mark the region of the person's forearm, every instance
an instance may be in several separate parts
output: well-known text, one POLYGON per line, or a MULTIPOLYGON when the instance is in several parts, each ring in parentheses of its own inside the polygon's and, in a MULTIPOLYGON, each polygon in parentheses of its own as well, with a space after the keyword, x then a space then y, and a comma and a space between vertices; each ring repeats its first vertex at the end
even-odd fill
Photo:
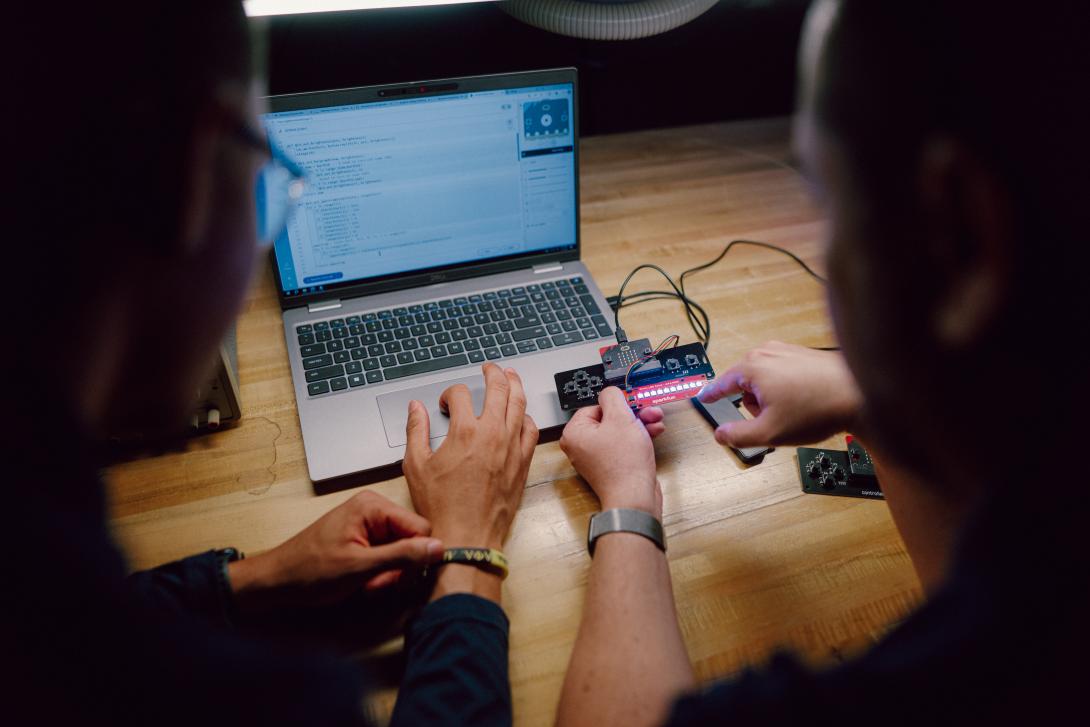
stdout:
POLYGON ((676 697, 694 684, 693 672, 679 630, 667 561, 664 554, 648 539, 632 533, 612 533, 601 537, 596 545, 582 621, 563 688, 558 714, 558 725, 622 725, 635 727, 662 723, 676 697))

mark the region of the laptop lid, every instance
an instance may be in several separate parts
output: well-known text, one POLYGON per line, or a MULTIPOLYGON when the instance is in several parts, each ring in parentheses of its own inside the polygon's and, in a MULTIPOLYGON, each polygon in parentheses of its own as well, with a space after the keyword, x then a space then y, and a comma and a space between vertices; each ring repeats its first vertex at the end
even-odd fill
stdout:
POLYGON ((273 244, 274 265, 282 308, 295 307, 333 298, 347 298, 521 268, 548 261, 579 259, 577 104, 576 70, 567 69, 438 80, 269 97, 263 122, 272 141, 301 166, 307 176, 307 187, 286 230, 273 244))

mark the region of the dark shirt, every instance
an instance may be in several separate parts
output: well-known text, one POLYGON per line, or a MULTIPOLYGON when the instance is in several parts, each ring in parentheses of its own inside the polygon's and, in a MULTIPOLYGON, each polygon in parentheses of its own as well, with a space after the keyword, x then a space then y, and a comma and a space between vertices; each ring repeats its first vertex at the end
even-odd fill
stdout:
MULTIPOLYGON (((40 441, 16 456, 17 488, 6 500, 13 503, 3 541, 9 565, 5 588, 3 653, 13 676, 5 679, 2 712, 12 724, 267 725, 366 725, 364 702, 367 678, 359 666, 330 652, 260 638, 232 626, 229 594, 219 579, 219 560, 212 551, 127 577, 124 559, 109 537, 102 487, 88 452, 66 445, 53 449, 40 441)), ((391 725, 506 725, 512 723, 507 654, 508 622, 498 604, 470 595, 451 595, 427 605, 410 624, 406 636, 406 669, 391 725)))
POLYGON ((1087 666, 1090 575, 1086 547, 1079 535, 1087 524, 1083 493, 1064 499, 1051 490, 1028 486, 994 496, 979 512, 962 539, 954 569, 945 585, 925 604, 865 655, 836 668, 814 673, 786 654, 776 655, 767 666, 678 701, 669 720, 670 727, 713 724, 745 725, 870 726, 878 725, 1063 724, 1086 721, 1085 686, 1090 670, 1087 666))

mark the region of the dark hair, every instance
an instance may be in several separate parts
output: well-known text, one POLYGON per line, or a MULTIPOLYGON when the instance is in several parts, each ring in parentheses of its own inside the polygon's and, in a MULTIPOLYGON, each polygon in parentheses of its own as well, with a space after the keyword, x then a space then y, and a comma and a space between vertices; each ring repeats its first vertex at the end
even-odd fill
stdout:
POLYGON ((1090 147, 1086 143, 1086 75, 1090 65, 1090 6, 1079 2, 1014 3, 1003 0, 920 0, 912 2, 840 0, 837 16, 826 37, 814 106, 818 122, 844 153, 860 200, 855 205, 873 270, 881 270, 881 294, 866 314, 880 323, 888 341, 854 343, 882 353, 871 378, 889 390, 868 397, 873 416, 887 427, 888 445, 898 442, 915 462, 924 459, 937 432, 921 432, 921 421, 948 428, 944 435, 961 437, 962 454, 984 457, 1014 432, 1026 434, 1014 418, 1015 392, 1031 393, 1050 382, 1063 382, 1058 393, 1041 391, 1033 400, 1033 416, 1050 429, 1039 436, 1061 447, 1085 436, 1085 407, 1090 401, 1090 360, 1083 339, 1090 323, 1084 298, 1090 259, 1087 218, 1090 147), (939 294, 937 275, 921 274, 913 258, 921 253, 913 207, 919 196, 917 172, 923 141, 941 135, 953 137, 995 174, 1010 200, 1016 279, 1002 316, 973 351, 921 357, 916 334, 928 335, 927 309, 913 304, 939 294), (914 403, 903 392, 909 386, 919 393, 914 403))
MULTIPOLYGON (((1040 295, 1042 281, 1080 283, 1085 272, 1086 200, 1090 147, 1086 143, 1087 72, 1090 67, 1090 5, 1078 2, 1015 3, 1008 0, 922 0, 911 2, 876 2, 872 0, 841 0, 839 16, 828 37, 817 115, 827 129, 840 138, 865 186, 875 189, 874 205, 895 204, 909 185, 915 184, 908 165, 917 158, 922 140, 940 133, 956 138, 999 174, 1015 203, 1014 216, 1026 279, 1040 295), (1057 265, 1076 256, 1079 266, 1057 265)), ((1043 297, 1074 292, 1077 286, 1063 290, 1052 284, 1043 297)))
POLYGON ((94 261, 125 252, 125 243, 157 244, 177 226, 179 185, 189 134, 199 114, 205 111, 214 85, 227 80, 247 81, 251 76, 251 53, 246 21, 239 0, 192 0, 185 2, 72 3, 60 7, 42 2, 18 3, 7 28, 11 40, 5 51, 16 84, 7 108, 14 118, 15 208, 29 272, 15 287, 41 285, 46 280, 71 287, 96 266, 94 261))

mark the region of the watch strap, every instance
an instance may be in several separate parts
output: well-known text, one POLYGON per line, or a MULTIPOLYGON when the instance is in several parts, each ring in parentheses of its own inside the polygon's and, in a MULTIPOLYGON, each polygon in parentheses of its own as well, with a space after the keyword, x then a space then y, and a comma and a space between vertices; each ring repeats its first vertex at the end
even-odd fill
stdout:
POLYGON ((645 511, 632 509, 617 508, 597 513, 591 517, 587 542, 589 554, 593 557, 597 539, 603 535, 614 532, 628 532, 637 534, 647 538, 656 544, 661 551, 666 552, 665 534, 661 524, 658 519, 645 511))

